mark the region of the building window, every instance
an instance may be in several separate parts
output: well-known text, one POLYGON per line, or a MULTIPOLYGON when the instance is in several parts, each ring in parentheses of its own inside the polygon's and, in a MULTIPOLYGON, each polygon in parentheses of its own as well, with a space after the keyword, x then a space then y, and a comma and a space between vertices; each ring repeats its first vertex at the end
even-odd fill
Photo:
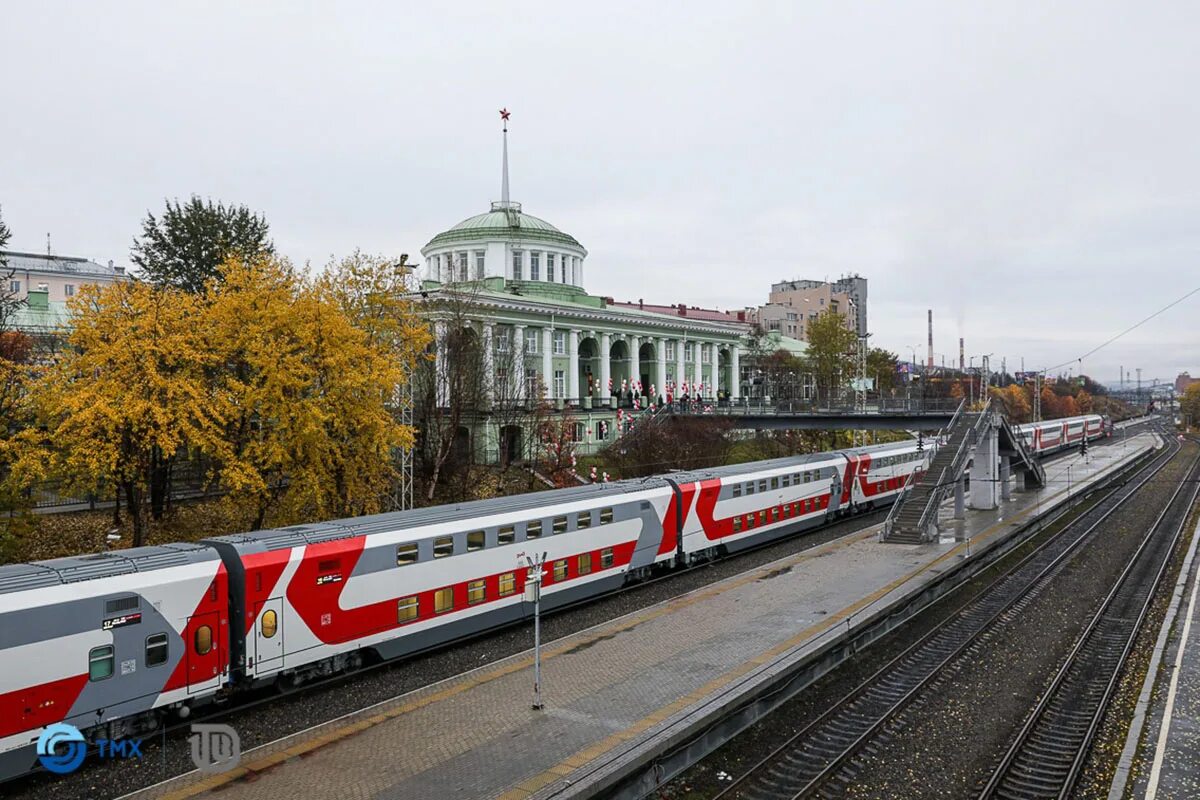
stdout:
POLYGON ((485 272, 485 251, 475 251, 474 254, 475 259, 476 275, 477 279, 483 279, 485 272))
POLYGON ((781 322, 777 319, 773 319, 768 321, 768 330, 773 331, 780 331, 781 327, 781 322))
POLYGON ((418 597, 408 597, 398 600, 397 605, 397 619, 398 623, 403 623, 417 619, 419 610, 418 601, 418 597))
POLYGON ((486 598, 486 589, 485 580, 482 579, 468 582, 467 596, 469 606, 483 602, 486 598))
POLYGON ((515 592, 515 572, 502 573, 499 577, 499 597, 508 596, 515 592))
POLYGON ((565 371, 561 370, 555 370, 553 378, 554 384, 554 396, 557 398, 565 398, 565 371))
POLYGON ((515 280, 522 280, 523 270, 522 272, 523 252, 514 250, 512 254, 512 278, 515 280))
POLYGON ((16 294, 20 292, 21 288, 21 282, 17 280, 12 280, 14 281, 10 281, 9 288, 10 293, 16 294))
POLYGON ((64 284, 64 295, 69 298, 75 296, 75 286, 72 284, 64 284))
POLYGON ((435 604, 435 614, 440 614, 454 609, 454 604, 453 587, 447 587, 436 590, 434 598, 435 604))
POLYGON ((157 666, 167 662, 169 655, 169 649, 168 636, 164 633, 152 635, 146 639, 145 648, 145 663, 147 667, 157 666))
POLYGON ((539 329, 527 329, 525 335, 525 352, 531 354, 537 354, 539 350, 539 329))
POLYGON ((89 653, 89 681, 97 681, 112 677, 115 659, 113 646, 107 645, 92 649, 89 653))
POLYGON ((540 252, 536 251, 530 251, 530 280, 536 281, 540 279, 540 252))
POLYGON ((565 284, 574 282, 568 279, 568 257, 564 256, 562 258, 561 282, 565 284))
POLYGON ((566 355, 566 331, 555 331, 553 334, 553 355, 566 355))
POLYGON ((526 398, 530 399, 535 397, 539 394, 540 376, 536 368, 526 368, 526 398))
POLYGON ((694 362, 694 345, 690 342, 686 342, 684 345, 684 358, 685 362, 694 362))
POLYGON ((583 442, 586 435, 586 428, 584 423, 580 422, 576 422, 574 426, 574 441, 579 442, 583 442))
POLYGON ((607 439, 608 427, 608 422, 601 420, 596 423, 596 441, 604 441, 607 439))
POLYGON ((710 363, 714 347, 713 345, 704 345, 700 345, 701 359, 703 363, 710 363))
POLYGON ((552 253, 546 253, 546 265, 547 279, 550 283, 555 281, 555 255, 552 253))
POLYGON ((497 328, 494 335, 495 347, 496 352, 504 353, 508 352, 511 339, 511 329, 507 328, 497 328))
POLYGON ((676 357, 676 342, 672 340, 668 340, 665 345, 665 359, 668 361, 674 361, 676 357))

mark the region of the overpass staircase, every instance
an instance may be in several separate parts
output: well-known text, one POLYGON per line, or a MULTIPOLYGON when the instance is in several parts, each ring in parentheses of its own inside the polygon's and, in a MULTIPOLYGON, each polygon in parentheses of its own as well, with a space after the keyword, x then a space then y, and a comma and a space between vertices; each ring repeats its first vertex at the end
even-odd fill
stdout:
POLYGON ((935 534, 938 508, 964 472, 970 459, 971 449, 979 433, 990 421, 990 402, 982 412, 965 412, 965 400, 959 407, 951 421, 943 431, 944 443, 939 445, 920 477, 911 483, 898 497, 885 521, 882 536, 884 541, 905 544, 919 544, 930 539, 935 534))

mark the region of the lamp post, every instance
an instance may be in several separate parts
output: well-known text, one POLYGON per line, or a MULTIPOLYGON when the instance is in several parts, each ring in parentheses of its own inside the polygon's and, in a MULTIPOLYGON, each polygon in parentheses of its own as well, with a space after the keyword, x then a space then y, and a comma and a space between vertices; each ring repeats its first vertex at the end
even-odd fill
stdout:
POLYGON ((524 556, 527 566, 527 570, 524 600, 534 602, 534 680, 532 710, 542 710, 544 706, 542 699, 540 636, 540 597, 546 553, 544 552, 539 556, 524 556))

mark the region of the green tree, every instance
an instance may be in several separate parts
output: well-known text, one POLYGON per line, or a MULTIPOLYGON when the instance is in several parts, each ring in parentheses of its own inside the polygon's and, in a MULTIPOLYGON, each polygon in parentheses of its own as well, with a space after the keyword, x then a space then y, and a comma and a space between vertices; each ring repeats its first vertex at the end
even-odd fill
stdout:
POLYGON ((220 267, 227 259, 234 258, 244 261, 254 261, 273 254, 275 249, 269 238, 269 225, 263 216, 254 213, 244 206, 227 206, 193 196, 185 203, 167 201, 161 218, 149 212, 145 219, 141 238, 135 238, 130 257, 150 282, 162 286, 169 286, 193 293, 203 293, 210 281, 222 279, 220 267))
POLYGON ((7 330, 10 319, 23 302, 18 298, 17 293, 9 291, 10 279, 14 271, 8 267, 8 261, 3 251, 11 237, 11 231, 0 216, 0 334, 7 330))
POLYGON ((814 376, 821 401, 830 400, 835 392, 849 385, 849 381, 856 373, 857 336, 854 330, 847 327, 845 316, 828 309, 808 324, 808 349, 806 354, 809 370, 814 376))
POLYGON ((867 353, 866 360, 866 369, 867 377, 876 379, 876 389, 881 392, 897 388, 897 369, 898 355, 881 348, 870 348, 867 353))

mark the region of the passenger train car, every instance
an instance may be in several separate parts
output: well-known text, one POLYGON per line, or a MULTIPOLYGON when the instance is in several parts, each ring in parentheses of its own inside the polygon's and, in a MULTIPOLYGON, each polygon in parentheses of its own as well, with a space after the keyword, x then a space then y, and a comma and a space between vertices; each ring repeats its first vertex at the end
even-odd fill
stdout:
POLYGON ((1059 451, 1083 442, 1111 436, 1113 428, 1111 421, 1107 416, 1090 415, 1022 425, 1015 427, 1033 453, 1041 455, 1059 451))
POLYGON ((542 601, 549 609, 599 595, 663 570, 705 560, 820 525, 832 518, 888 503, 921 471, 931 451, 905 442, 336 521, 40 562, 0 566, 0 780, 26 773, 35 767, 34 745, 46 726, 61 721, 77 726, 91 741, 142 734, 157 727, 168 713, 185 719, 192 709, 273 682, 296 685, 308 679, 354 669, 366 661, 395 658, 522 619, 526 556, 546 554, 542 601))

